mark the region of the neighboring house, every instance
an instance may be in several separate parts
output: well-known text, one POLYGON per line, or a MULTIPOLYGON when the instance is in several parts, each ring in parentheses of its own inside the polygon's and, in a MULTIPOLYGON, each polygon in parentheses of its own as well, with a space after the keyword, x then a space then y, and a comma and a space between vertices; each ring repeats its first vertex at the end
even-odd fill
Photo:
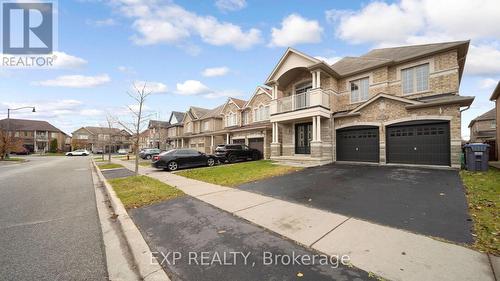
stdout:
POLYGON ((5 130, 9 129, 10 133, 14 138, 22 140, 25 147, 32 152, 47 152, 50 147, 50 143, 53 139, 57 139, 57 149, 60 151, 69 151, 68 141, 70 141, 70 137, 59 129, 45 121, 20 119, 6 119, 0 120, 0 129, 5 130))
POLYGON ((169 121, 168 121, 170 125, 167 129, 167 137, 166 141, 167 145, 167 149, 178 148, 182 147, 183 141, 183 125, 182 121, 184 118, 185 113, 181 112, 173 111, 170 116, 169 121))
POLYGON ((154 120, 150 120, 148 126, 148 147, 151 148, 156 148, 164 150, 167 148, 167 130, 170 125, 171 124, 167 121, 154 120))
POLYGON ((496 142, 496 150, 495 148, 496 154, 496 159, 499 160, 500 158, 500 130, 499 126, 500 118, 500 81, 499 81, 496 87, 491 96, 490 100, 495 102, 495 110, 496 130, 496 138, 495 136, 496 142))
POLYGON ((149 146, 150 144, 149 140, 150 134, 149 129, 147 129, 145 130, 139 134, 139 149, 147 148, 151 147, 149 146))
POLYGON ((225 140, 229 139, 229 143, 238 143, 245 144, 262 152, 264 158, 270 158, 270 146, 272 137, 271 124, 269 121, 269 104, 271 100, 271 93, 270 89, 259 86, 248 101, 233 98, 229 98, 221 110, 221 114, 223 118, 224 129, 222 133, 226 134, 225 140))
POLYGON ((454 42, 375 49, 359 57, 346 57, 331 65, 289 47, 266 80, 266 85, 273 89, 270 110, 270 120, 272 128, 271 158, 278 161, 296 161, 322 164, 337 161, 372 162, 382 164, 418 164, 460 167, 461 139, 461 107, 469 106, 475 97, 460 96, 458 92, 470 41, 454 42))
POLYGON ((227 142, 222 131, 223 126, 222 122, 223 122, 221 115, 220 115, 223 105, 222 105, 212 109, 207 109, 196 107, 190 107, 188 111, 185 113, 183 121, 183 137, 181 140, 181 147, 185 147, 192 148, 205 153, 213 153, 217 144, 221 144, 227 142))
POLYGON ((494 108, 487 112, 477 117, 470 122, 468 127, 470 128, 470 142, 476 142, 483 143, 489 141, 494 141, 496 138, 496 109, 494 108))
POLYGON ((78 148, 84 148, 95 153, 98 149, 104 152, 108 152, 110 149, 113 153, 121 149, 131 150, 132 144, 132 135, 125 130, 116 128, 100 127, 95 127, 85 126, 71 133, 73 137, 72 142, 73 149, 78 148))

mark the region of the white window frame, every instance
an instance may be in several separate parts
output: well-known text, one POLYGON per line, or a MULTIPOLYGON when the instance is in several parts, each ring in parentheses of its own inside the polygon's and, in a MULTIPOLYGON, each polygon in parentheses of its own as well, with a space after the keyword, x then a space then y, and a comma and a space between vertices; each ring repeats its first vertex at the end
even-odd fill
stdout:
POLYGON ((369 93, 370 81, 369 77, 363 77, 358 79, 352 80, 349 81, 350 99, 351 103, 356 103, 365 101, 369 99, 369 93), (358 88, 358 89, 353 91, 352 87, 354 83, 358 88), (366 93, 362 94, 364 93, 361 91, 366 91, 366 93), (366 83, 366 85, 363 84, 366 83))
POLYGON ((237 125, 237 121, 236 114, 237 113, 231 112, 226 115, 226 127, 230 127, 235 126, 237 125))
POLYGON ((490 127, 491 129, 495 129, 497 125, 496 122, 496 120, 491 120, 490 125, 490 127))
POLYGON ((192 122, 190 122, 186 124, 186 132, 191 133, 193 130, 192 122))
POLYGON ((430 63, 425 63, 401 69, 401 90, 403 95, 408 95, 425 92, 429 91, 430 85, 429 86, 430 68, 431 68, 430 63), (418 75, 421 71, 421 77, 418 75), (423 77, 425 79, 419 79, 423 77))
POLYGON ((260 104, 257 108, 254 109, 254 121, 257 122, 269 120, 270 116, 269 111, 269 105, 260 104))
POLYGON ((203 131, 209 131, 209 121, 204 121, 203 124, 203 131))
POLYGON ((242 111, 241 114, 242 121, 242 125, 246 125, 249 124, 249 114, 248 116, 249 112, 247 111, 242 111))

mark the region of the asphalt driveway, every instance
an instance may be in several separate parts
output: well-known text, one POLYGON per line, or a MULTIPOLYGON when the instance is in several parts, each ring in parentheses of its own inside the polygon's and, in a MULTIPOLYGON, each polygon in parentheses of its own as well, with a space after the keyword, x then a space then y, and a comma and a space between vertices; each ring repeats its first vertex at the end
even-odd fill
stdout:
POLYGON ((277 255, 292 257, 293 255, 313 257, 317 253, 302 247, 292 242, 201 201, 190 197, 186 196, 149 206, 131 210, 129 212, 134 222, 139 228, 152 251, 172 280, 215 280, 343 280, 374 280, 364 271, 346 266, 335 268, 330 264, 321 264, 317 259, 313 264, 292 264, 290 260, 279 258, 275 263, 277 255), (274 261, 269 263, 269 256, 274 261), (174 262, 174 256, 178 258, 174 262))
POLYGON ((299 172, 242 185, 241 189, 307 205, 337 213, 370 221, 380 224, 407 230, 418 233, 442 238, 456 242, 469 244, 473 242, 473 238, 471 234, 472 224, 468 211, 463 185, 457 171, 419 168, 406 168, 391 166, 379 166, 335 164, 305 169, 299 172))

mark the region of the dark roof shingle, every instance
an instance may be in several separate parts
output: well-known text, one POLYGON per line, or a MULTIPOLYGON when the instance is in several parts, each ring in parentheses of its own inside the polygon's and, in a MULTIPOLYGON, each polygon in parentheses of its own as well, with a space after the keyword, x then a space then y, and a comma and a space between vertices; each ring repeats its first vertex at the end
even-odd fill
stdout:
MULTIPOLYGON (((14 119, 10 118, 10 130, 23 131, 41 131, 60 132, 65 133, 46 121, 36 120, 18 119, 14 119)), ((4 120, 0 120, 0 128, 7 129, 7 119, 2 119, 4 120)))

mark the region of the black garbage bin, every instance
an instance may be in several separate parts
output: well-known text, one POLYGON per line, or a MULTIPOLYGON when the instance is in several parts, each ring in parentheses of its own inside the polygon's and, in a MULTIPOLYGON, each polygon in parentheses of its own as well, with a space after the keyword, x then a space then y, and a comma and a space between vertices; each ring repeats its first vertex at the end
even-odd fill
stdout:
POLYGON ((464 146, 465 150, 466 164, 466 169, 470 171, 488 171, 489 146, 488 144, 478 143, 471 143, 473 144, 468 144, 464 146))

